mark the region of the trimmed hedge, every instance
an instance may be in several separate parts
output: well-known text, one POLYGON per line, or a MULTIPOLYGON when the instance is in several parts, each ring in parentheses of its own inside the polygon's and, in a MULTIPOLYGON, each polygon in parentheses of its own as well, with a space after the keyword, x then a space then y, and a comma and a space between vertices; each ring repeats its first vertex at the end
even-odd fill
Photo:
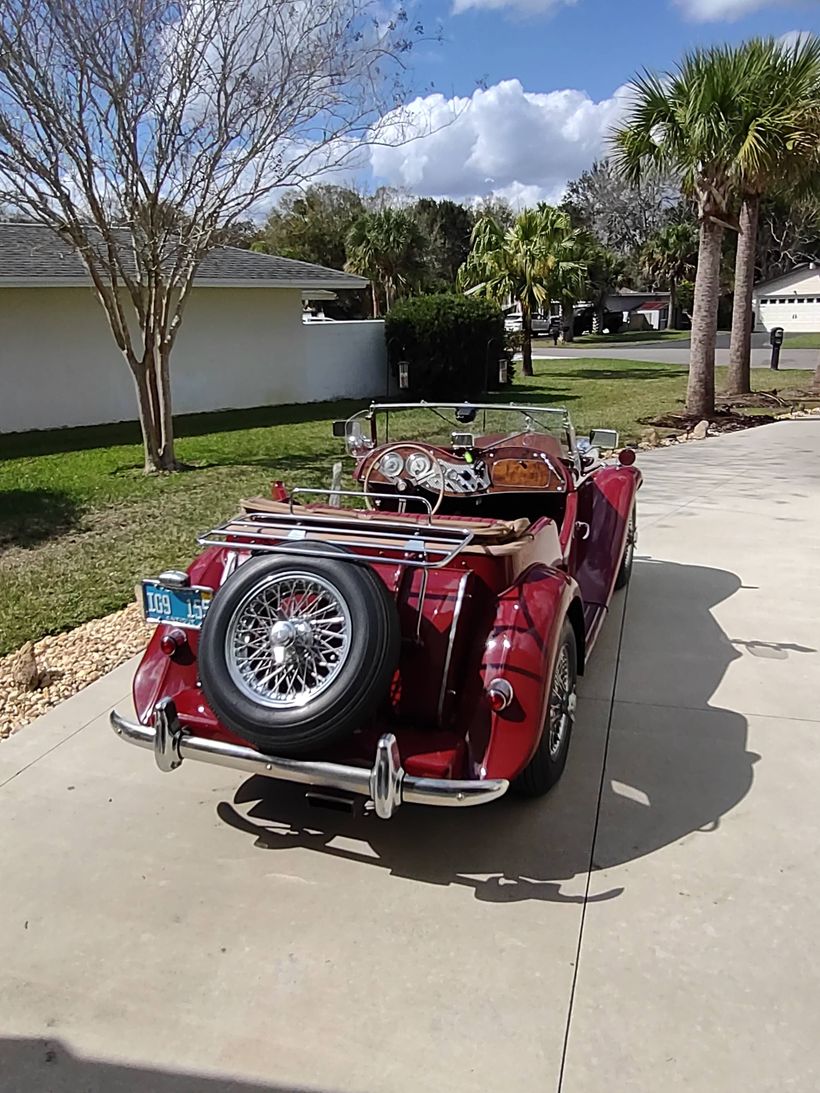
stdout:
POLYGON ((441 294, 407 298, 396 303, 385 319, 385 335, 391 371, 397 381, 399 361, 409 362, 410 388, 402 393, 414 398, 456 401, 475 398, 486 391, 500 389, 498 358, 506 357, 509 361, 509 378, 513 378, 511 356, 506 347, 503 315, 498 305, 483 299, 451 294, 441 294))

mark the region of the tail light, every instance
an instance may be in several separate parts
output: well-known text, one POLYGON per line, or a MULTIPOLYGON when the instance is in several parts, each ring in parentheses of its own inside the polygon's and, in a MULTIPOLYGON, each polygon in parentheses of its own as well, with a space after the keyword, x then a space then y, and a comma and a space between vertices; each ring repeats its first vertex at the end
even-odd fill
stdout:
POLYGON ((506 679, 495 679, 487 687, 487 694, 490 705, 493 712, 498 713, 502 712, 510 706, 513 700, 514 694, 511 684, 506 679))
POLYGON ((184 631, 178 628, 174 628, 163 634, 160 640, 160 648, 167 656, 171 657, 178 651, 187 645, 187 636, 184 631))

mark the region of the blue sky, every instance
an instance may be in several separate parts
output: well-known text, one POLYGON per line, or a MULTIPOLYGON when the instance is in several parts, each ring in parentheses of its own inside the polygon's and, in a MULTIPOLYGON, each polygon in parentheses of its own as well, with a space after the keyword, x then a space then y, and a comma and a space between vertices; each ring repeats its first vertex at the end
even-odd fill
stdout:
POLYGON ((686 49, 699 45, 800 31, 820 32, 820 2, 814 0, 559 0, 421 0, 409 9, 430 29, 441 28, 443 44, 421 44, 412 59, 414 85, 426 93, 413 105, 414 117, 422 130, 436 130, 449 116, 457 119, 445 129, 399 148, 372 152, 373 181, 406 186, 416 192, 465 198, 495 192, 521 203, 539 199, 556 200, 566 182, 605 152, 606 134, 624 109, 617 92, 640 67, 670 68, 686 49))

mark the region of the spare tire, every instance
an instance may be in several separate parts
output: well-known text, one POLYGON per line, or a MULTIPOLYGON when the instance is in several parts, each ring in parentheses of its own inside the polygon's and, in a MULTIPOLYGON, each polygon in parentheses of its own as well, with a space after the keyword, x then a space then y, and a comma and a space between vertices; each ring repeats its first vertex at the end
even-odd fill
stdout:
MULTIPOLYGON (((229 729, 271 755, 297 757, 310 754, 346 736, 366 722, 385 699, 398 662, 400 646, 400 626, 395 600, 377 574, 365 565, 322 557, 265 555, 242 563, 215 595, 204 622, 198 647, 201 687, 214 713, 229 729)), ((336 550, 335 544, 317 543, 315 549, 336 550)))

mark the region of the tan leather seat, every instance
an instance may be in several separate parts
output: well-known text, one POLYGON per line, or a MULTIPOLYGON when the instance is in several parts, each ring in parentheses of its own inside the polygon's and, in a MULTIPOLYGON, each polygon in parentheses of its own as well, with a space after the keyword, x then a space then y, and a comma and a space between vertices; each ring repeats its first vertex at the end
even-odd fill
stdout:
POLYGON ((386 514, 378 511, 345 509, 326 505, 292 506, 288 503, 262 497, 243 499, 240 503, 244 514, 261 513, 297 515, 302 511, 308 514, 332 517, 334 521, 348 525, 371 521, 380 521, 388 517, 391 521, 406 522, 416 527, 429 527, 470 531, 475 541, 498 544, 514 542, 525 537, 530 526, 529 519, 502 520, 436 514, 430 519, 422 514, 386 514))

